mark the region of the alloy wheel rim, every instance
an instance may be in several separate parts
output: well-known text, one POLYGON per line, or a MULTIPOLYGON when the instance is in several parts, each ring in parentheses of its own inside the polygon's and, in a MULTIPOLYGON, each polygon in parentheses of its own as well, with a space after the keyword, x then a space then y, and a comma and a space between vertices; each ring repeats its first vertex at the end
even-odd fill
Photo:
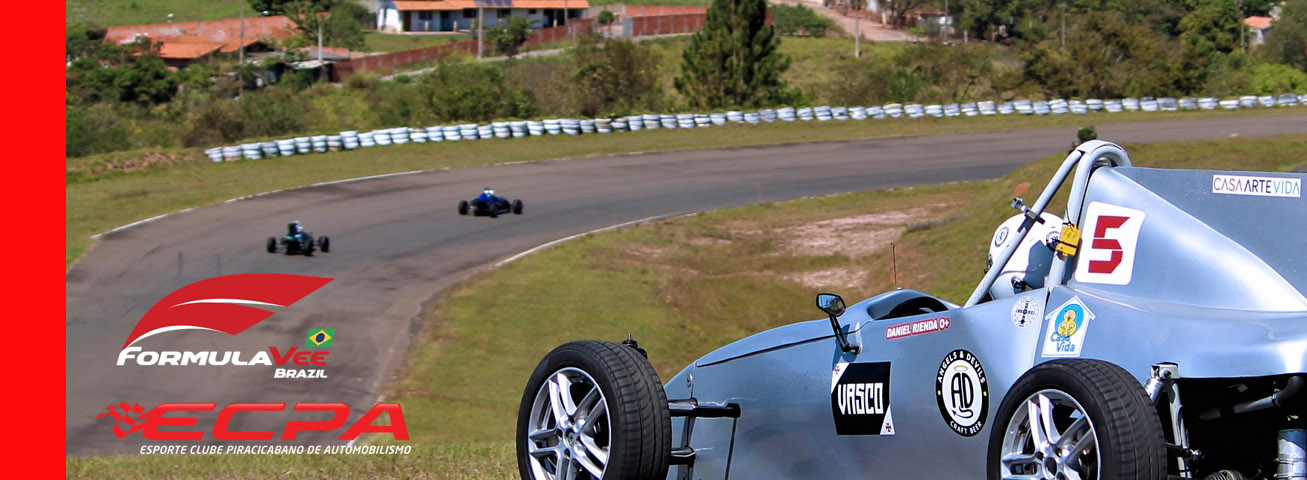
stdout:
POLYGON ((605 398, 592 377, 580 369, 569 367, 557 370, 548 377, 538 390, 531 407, 527 433, 528 461, 534 478, 567 480, 592 478, 601 479, 608 463, 610 440, 610 420, 605 398))
POLYGON ((1010 419, 1004 433, 1000 461, 1000 477, 1005 480, 1089 480, 1098 478, 1100 458, 1095 427, 1082 406, 1067 393, 1055 389, 1046 389, 1034 393, 1023 400, 1010 419))

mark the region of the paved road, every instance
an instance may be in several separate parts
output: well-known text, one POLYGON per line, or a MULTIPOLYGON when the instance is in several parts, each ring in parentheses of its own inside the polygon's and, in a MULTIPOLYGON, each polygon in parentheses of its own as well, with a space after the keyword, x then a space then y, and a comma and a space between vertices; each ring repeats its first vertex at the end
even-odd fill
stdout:
MULTIPOLYGON (((147 409, 164 402, 345 402, 355 407, 351 422, 361 415, 402 360, 424 303, 457 281, 495 261, 540 244, 573 234, 645 217, 835 193, 999 177, 1034 159, 1064 151, 1075 130, 1064 128, 628 155, 440 171, 295 190, 191 211, 106 236, 66 275, 67 451, 74 455, 134 452, 144 442, 138 433, 121 440, 112 434, 110 421, 95 416, 113 403, 138 403, 147 409), (137 342, 146 350, 239 351, 248 356, 272 348, 303 347, 308 327, 336 328, 324 379, 273 379, 271 367, 159 366, 115 365, 121 345, 144 312, 171 291, 195 281, 221 275, 253 272, 291 273, 329 277, 335 281, 237 336, 193 330, 162 333, 137 342), (264 239, 282 233, 288 221, 298 219, 316 233, 331 235, 333 252, 310 258, 263 253, 264 239), (526 213, 493 219, 457 216, 454 205, 488 185, 525 201, 526 213)), ((1122 142, 1173 141, 1307 131, 1307 115, 1297 114, 1100 126, 1101 138, 1122 142)), ((233 430, 257 430, 288 418, 280 414, 257 412, 234 416, 233 430)), ((330 444, 334 439, 320 435, 300 435, 303 443, 330 444)), ((213 415, 200 421, 212 426, 213 415)))

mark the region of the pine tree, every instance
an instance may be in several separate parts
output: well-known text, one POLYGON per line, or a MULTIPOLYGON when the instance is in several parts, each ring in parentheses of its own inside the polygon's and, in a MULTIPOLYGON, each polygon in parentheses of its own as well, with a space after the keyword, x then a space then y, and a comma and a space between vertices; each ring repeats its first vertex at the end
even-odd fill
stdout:
POLYGON ((706 15, 704 27, 695 34, 683 54, 682 75, 674 79, 675 86, 693 108, 747 107, 780 102, 786 99, 787 92, 780 76, 790 66, 790 59, 778 51, 780 40, 773 27, 766 24, 766 0, 714 0, 706 15))

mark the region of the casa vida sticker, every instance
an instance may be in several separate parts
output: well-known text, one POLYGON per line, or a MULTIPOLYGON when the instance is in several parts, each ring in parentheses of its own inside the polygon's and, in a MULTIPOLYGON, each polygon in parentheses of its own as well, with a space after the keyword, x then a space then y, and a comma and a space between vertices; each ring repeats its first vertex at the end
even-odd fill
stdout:
POLYGON ((983 428, 988 411, 989 401, 986 375, 978 358, 967 350, 957 349, 945 356, 938 370, 936 379, 937 403, 942 417, 952 430, 962 436, 969 437, 977 435, 983 428))
POLYGON ((1047 324, 1042 349, 1042 355, 1046 357, 1079 357, 1082 353, 1086 333, 1094 315, 1076 295, 1061 306, 1052 311, 1046 316, 1047 324))
POLYGON ((895 435, 890 405, 890 362, 860 363, 838 362, 832 372, 831 401, 832 413, 837 435, 895 435))
POLYGON ((1301 198, 1301 180, 1296 178, 1258 177, 1214 174, 1212 182, 1212 193, 1225 194, 1274 197, 1301 198))

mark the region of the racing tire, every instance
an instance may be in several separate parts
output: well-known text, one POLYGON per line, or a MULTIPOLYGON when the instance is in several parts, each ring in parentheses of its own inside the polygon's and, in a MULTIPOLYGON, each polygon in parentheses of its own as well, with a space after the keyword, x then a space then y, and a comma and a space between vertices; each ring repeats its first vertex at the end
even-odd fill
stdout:
POLYGON ((610 342, 579 341, 561 345, 545 356, 530 377, 523 395, 518 415, 516 443, 520 475, 525 480, 551 480, 556 478, 653 480, 665 478, 668 472, 671 446, 670 416, 661 382, 649 362, 635 348, 610 342))
POLYGON ((469 211, 469 203, 465 200, 461 200, 458 205, 458 213, 461 215, 467 215, 469 211))
POLYGON ((266 253, 277 253, 277 243, 275 237, 268 237, 266 244, 266 253))
POLYGON ((513 201, 511 209, 513 214, 518 214, 518 215, 522 214, 523 208, 523 202, 519 199, 513 201))
POLYGON ((1167 478, 1168 466, 1163 433, 1159 417, 1139 382, 1121 367, 1103 361, 1084 359, 1060 359, 1038 365, 1022 376, 1007 394, 996 415, 988 445, 987 478, 993 480, 1014 477, 1044 479, 1070 478, 1063 473, 1068 468, 1086 480, 1111 480, 1126 479, 1163 480, 1167 478), (1032 419, 1040 424, 1038 429, 1031 429, 1032 419))
POLYGON ((305 234, 300 246, 301 252, 304 256, 312 256, 315 249, 315 241, 311 234, 305 234))
POLYGON ((497 218, 499 214, 498 210, 496 205, 491 205, 488 210, 488 216, 492 218, 497 218))
POLYGON ((330 241, 328 236, 324 235, 318 239, 318 246, 323 253, 330 253, 330 241))

